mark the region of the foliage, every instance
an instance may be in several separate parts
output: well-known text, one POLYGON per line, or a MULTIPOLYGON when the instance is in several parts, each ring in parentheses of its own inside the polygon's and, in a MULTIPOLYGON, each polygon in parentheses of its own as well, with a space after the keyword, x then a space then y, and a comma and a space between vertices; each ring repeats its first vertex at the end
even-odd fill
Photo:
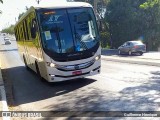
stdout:
POLYGON ((147 0, 147 1, 143 3, 140 7, 143 11, 143 14, 142 15, 144 20, 143 21, 145 26, 144 27, 145 30, 144 31, 145 35, 147 39, 146 38, 146 43, 149 50, 157 50, 160 45, 160 38, 159 40, 160 36, 160 1, 158 0, 147 0))
MULTIPOLYGON (((0 0, 0 1, 3 5, 3 0, 0 0)), ((0 9, 0 14, 2 14, 2 11, 0 9)))
POLYGON ((108 44, 110 45, 108 41, 110 40, 109 30, 109 26, 107 22, 104 18, 104 15, 106 7, 110 0, 66 0, 69 2, 74 2, 72 1, 81 2, 87 2, 91 4, 93 7, 94 5, 94 10, 96 14, 98 26, 99 28, 100 33, 101 31, 101 41, 102 47, 106 47, 107 43, 108 44), (96 7, 96 11, 95 9, 96 7))
POLYGON ((159 0, 147 0, 147 1, 140 5, 140 8, 146 9, 154 7, 155 5, 159 3, 159 0))
MULTIPOLYGON (((113 48, 117 48, 118 47, 123 43, 127 41, 133 40, 137 40, 142 37, 143 42, 147 45, 147 49, 150 50, 157 50, 160 45, 160 0, 97 0, 97 11, 101 17, 105 6, 106 10, 105 17, 105 19, 101 19, 100 23, 104 25, 101 26, 105 26, 105 29, 100 29, 101 31, 101 37, 102 47, 105 47, 107 43, 108 44, 113 48), (109 37, 105 36, 109 35, 109 37), (107 34, 103 33, 106 32, 107 34), (110 42, 107 41, 110 40, 110 42)), ((76 1, 87 1, 93 5, 95 8, 94 4, 95 0, 73 0, 76 1)))
POLYGON ((11 26, 2 30, 3 34, 4 33, 14 34, 14 25, 11 25, 11 26))
POLYGON ((117 48, 120 45, 125 41, 136 40, 140 37, 143 37, 144 39, 144 43, 146 43, 149 50, 157 50, 158 46, 160 46, 160 1, 158 0, 111 0, 107 6, 107 11, 105 17, 109 25, 111 37, 112 43, 113 41, 113 46, 117 48))
POLYGON ((100 32, 100 34, 101 40, 100 38, 101 42, 101 47, 103 48, 107 48, 105 47, 109 48, 109 46, 111 46, 109 39, 110 41, 110 34, 107 32, 100 32))

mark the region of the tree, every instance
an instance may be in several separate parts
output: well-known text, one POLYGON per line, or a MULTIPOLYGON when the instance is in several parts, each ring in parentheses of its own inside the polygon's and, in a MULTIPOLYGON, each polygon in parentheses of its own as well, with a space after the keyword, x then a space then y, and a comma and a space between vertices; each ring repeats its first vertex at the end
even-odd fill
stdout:
POLYGON ((147 0, 147 1, 140 5, 140 9, 141 8, 145 9, 152 8, 156 5, 158 5, 160 1, 158 0, 147 0))
POLYGON ((11 26, 2 30, 2 32, 12 34, 14 34, 14 25, 11 25, 11 26))
POLYGON ((109 4, 107 4, 107 11, 105 17, 105 18, 109 25, 109 32, 110 32, 113 44, 113 46, 117 48, 120 45, 124 42, 127 41, 133 40, 137 40, 140 38, 144 38, 143 41, 143 42, 147 44, 147 48, 150 50, 157 50, 157 49, 160 45, 160 11, 160 1, 158 0, 111 0, 109 2, 109 4))
MULTIPOLYGON (((0 0, 0 1, 3 5, 3 0, 0 0)), ((2 11, 0 9, 0 14, 2 14, 2 11)))
POLYGON ((101 41, 102 47, 106 47, 107 44, 111 45, 111 41, 109 44, 108 41, 110 41, 109 26, 107 22, 104 18, 105 13, 107 4, 108 4, 110 0, 66 0, 69 2, 74 2, 72 1, 81 2, 87 2, 91 4, 94 8, 95 14, 96 12, 97 21, 101 37, 101 41))
POLYGON ((146 14, 143 14, 143 15, 145 27, 145 33, 147 40, 146 38, 147 48, 150 50, 157 50, 160 45, 160 38, 159 40, 160 36, 160 12, 159 14, 160 8, 160 1, 158 0, 146 0, 146 2, 144 2, 144 3, 140 5, 140 8, 144 11, 142 12, 146 14))
POLYGON ((131 40, 135 40, 139 38, 139 37, 144 35, 144 34, 143 30, 145 25, 143 24, 143 20, 142 15, 143 11, 139 6, 144 3, 145 0, 110 0, 107 6, 107 11, 105 17, 105 18, 109 24, 109 32, 110 32, 113 45, 113 47, 117 48, 120 45, 124 42, 127 41, 131 40))

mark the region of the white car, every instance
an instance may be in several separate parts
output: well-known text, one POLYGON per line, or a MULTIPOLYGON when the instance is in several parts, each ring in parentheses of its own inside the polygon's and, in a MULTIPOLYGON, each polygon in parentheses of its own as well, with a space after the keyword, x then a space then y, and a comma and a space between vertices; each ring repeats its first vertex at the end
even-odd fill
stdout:
POLYGON ((11 41, 9 40, 5 40, 5 45, 11 44, 11 41))

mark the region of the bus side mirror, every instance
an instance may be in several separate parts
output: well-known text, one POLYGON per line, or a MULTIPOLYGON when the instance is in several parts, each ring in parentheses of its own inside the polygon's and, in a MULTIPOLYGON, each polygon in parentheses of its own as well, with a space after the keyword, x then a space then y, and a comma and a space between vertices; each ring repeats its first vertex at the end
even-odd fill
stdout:
POLYGON ((32 38, 36 38, 37 26, 36 21, 37 20, 33 19, 31 25, 31 29, 30 27, 31 31, 31 36, 32 38))

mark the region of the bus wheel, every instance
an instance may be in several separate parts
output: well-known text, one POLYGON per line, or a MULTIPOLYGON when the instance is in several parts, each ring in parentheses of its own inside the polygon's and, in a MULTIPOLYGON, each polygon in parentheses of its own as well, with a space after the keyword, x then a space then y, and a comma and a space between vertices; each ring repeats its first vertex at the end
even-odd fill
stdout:
POLYGON ((29 67, 27 65, 26 59, 23 54, 23 58, 25 66, 26 69, 29 70, 29 67))
POLYGON ((43 79, 41 76, 37 62, 35 62, 36 69, 37 75, 40 80, 44 80, 43 79))

